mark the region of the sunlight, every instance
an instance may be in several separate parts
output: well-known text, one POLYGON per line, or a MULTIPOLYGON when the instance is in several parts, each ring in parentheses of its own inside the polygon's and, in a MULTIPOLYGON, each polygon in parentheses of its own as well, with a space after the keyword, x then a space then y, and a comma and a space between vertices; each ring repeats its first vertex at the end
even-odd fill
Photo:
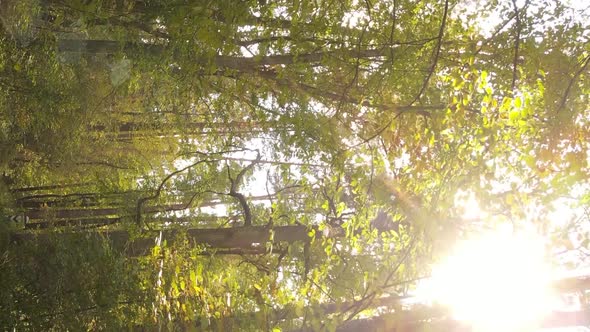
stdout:
POLYGON ((531 233, 513 234, 507 231, 497 231, 487 235, 461 243, 447 260, 433 269, 433 275, 422 292, 427 293, 430 300, 447 306, 451 309, 455 319, 472 324, 475 331, 518 331, 535 330, 535 326, 550 309, 555 302, 549 287, 551 276, 550 270, 544 259, 544 245, 541 238, 531 233))
POLYGON ((455 205, 462 209, 462 218, 466 220, 479 220, 488 217, 488 213, 481 209, 480 205, 476 198, 474 193, 472 192, 459 191, 455 197, 455 205))

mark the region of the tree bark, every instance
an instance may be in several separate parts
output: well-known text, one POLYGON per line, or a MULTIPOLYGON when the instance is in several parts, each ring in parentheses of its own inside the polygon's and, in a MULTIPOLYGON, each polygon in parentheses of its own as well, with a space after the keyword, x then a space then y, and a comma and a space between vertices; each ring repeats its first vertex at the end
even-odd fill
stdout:
POLYGON ((572 277, 563 279, 556 281, 553 285, 554 289, 560 292, 573 293, 590 290, 590 276, 581 276, 577 277, 572 277))
MULTIPOLYGON (((94 209, 82 209, 78 208, 70 209, 37 209, 25 211, 25 215, 32 220, 36 220, 49 218, 56 219, 82 219, 92 217, 107 216, 111 215, 122 216, 127 216, 132 214, 130 210, 126 210, 124 206, 94 209)), ((159 212, 183 210, 191 208, 210 207, 226 204, 233 204, 222 200, 214 199, 189 206, 185 203, 172 203, 163 205, 147 206, 142 209, 142 213, 154 213, 159 212)), ((265 195, 246 197, 247 201, 268 201, 276 196, 275 195, 265 195)), ((43 202, 37 202, 37 204, 43 204, 43 202)))
POLYGON ((24 192, 37 191, 55 189, 61 189, 79 187, 89 186, 93 184, 94 183, 73 183, 71 184, 50 185, 42 186, 30 187, 16 188, 9 190, 12 192, 24 192))
MULTIPOLYGON (((59 219, 73 219, 77 218, 79 219, 91 217, 113 215, 129 215, 130 213, 125 211, 123 207, 110 207, 112 208, 89 209, 75 209, 53 210, 49 209, 43 210, 44 209, 26 211, 25 213, 31 220, 38 219, 52 218, 59 219)), ((175 204, 152 206, 147 207, 142 211, 145 213, 151 213, 185 209, 185 203, 177 203, 175 204)))
MULTIPOLYGON (((302 225, 295 225, 291 226, 280 226, 271 228, 264 226, 238 227, 232 228, 194 228, 186 230, 186 237, 195 244, 205 244, 211 248, 228 249, 252 249, 263 247, 271 240, 271 231, 273 242, 278 243, 284 242, 289 243, 310 241, 309 233, 310 228, 302 225)), ((80 235, 100 241, 106 240, 113 249, 132 257, 144 255, 155 245, 155 238, 160 236, 169 243, 173 243, 181 231, 170 229, 156 231, 151 231, 149 236, 133 239, 129 233, 124 230, 107 231, 85 232, 79 233, 80 235)), ((44 233, 13 233, 10 239, 13 244, 25 244, 30 241, 49 241, 60 234, 44 233)), ((316 237, 321 236, 321 231, 315 230, 316 237)), ((330 236, 337 237, 343 235, 334 233, 330 236)))
MULTIPOLYGON (((52 227, 71 226, 78 226, 83 228, 98 227, 108 225, 121 223, 124 219, 121 217, 100 217, 96 218, 74 219, 68 219, 53 221, 48 221, 30 222, 25 225, 25 229, 44 229, 52 227)), ((236 216, 227 217, 207 216, 200 216, 198 217, 161 218, 157 218, 161 223, 180 224, 185 224, 193 222, 201 223, 202 222, 221 222, 234 221, 240 219, 236 216)))
MULTIPOLYGON (((474 332, 473 328, 464 323, 450 319, 439 319, 433 317, 419 321, 411 319, 404 318, 403 314, 397 314, 393 313, 364 319, 359 319, 348 322, 342 325, 335 330, 339 332, 375 331, 404 332, 433 331, 462 332, 474 332)), ((562 312, 556 311, 552 313, 542 321, 539 328, 554 328, 563 327, 586 326, 590 325, 590 309, 572 312, 562 312)), ((301 329, 296 332, 304 332, 311 331, 310 329, 301 329)))
MULTIPOLYGON (((233 121, 223 123, 207 122, 184 122, 180 124, 170 123, 169 124, 156 122, 149 122, 148 118, 145 122, 127 122, 121 123, 113 128, 119 133, 139 131, 152 130, 163 133, 167 133, 171 130, 178 129, 185 129, 189 133, 196 131, 204 131, 208 129, 239 129, 241 130, 248 129, 277 128, 278 122, 271 122, 267 123, 261 122, 233 121)), ((90 131, 104 131, 111 128, 102 124, 89 126, 90 131)))
MULTIPOLYGON (((390 47, 384 47, 376 49, 349 49, 301 54, 288 54, 272 55, 257 57, 252 57, 217 55, 211 58, 195 58, 194 62, 201 65, 215 64, 218 68, 250 71, 258 67, 282 65, 289 65, 297 63, 318 63, 330 58, 372 58, 390 56, 394 48, 390 47)), ((58 44, 58 51, 63 52, 99 54, 112 54, 120 52, 139 52, 154 55, 162 55, 167 48, 166 45, 151 44, 145 43, 136 43, 105 40, 59 39, 58 44)))

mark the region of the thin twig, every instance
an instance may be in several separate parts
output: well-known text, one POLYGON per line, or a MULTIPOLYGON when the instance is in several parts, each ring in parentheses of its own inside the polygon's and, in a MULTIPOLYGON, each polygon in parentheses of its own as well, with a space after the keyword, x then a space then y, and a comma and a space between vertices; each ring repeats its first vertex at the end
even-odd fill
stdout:
POLYGON ((439 59, 441 50, 442 42, 448 14, 449 2, 450 1, 446 0, 445 3, 443 15, 441 25, 440 25, 437 44, 434 50, 433 55, 433 60, 428 73, 419 92, 415 98, 410 105, 413 104, 419 100, 426 89, 428 85, 429 81, 435 70, 439 59))
POLYGON ((231 183, 230 190, 228 195, 238 200, 242 208, 244 215, 244 227, 252 226, 252 217, 251 210, 247 201, 245 197, 242 193, 238 192, 238 187, 241 183, 244 175, 248 171, 253 168, 256 163, 260 160, 261 156, 257 150, 257 158, 253 161, 246 167, 242 169, 235 179, 232 179, 229 167, 227 169, 228 173, 228 177, 231 183))
POLYGON ((514 97, 514 93, 516 85, 518 65, 519 50, 520 46, 521 32, 521 28, 520 14, 516 2, 516 0, 512 0, 514 10, 516 19, 516 37, 514 51, 513 68, 512 75, 511 90, 514 97))
MULTIPOLYGON (((147 197, 143 197, 138 200, 136 208, 136 224, 141 225, 142 208, 146 201, 157 199, 160 195, 163 188, 167 181, 176 175, 185 171, 200 164, 207 162, 215 162, 219 160, 210 160, 204 159, 194 163, 179 170, 173 172, 164 178, 158 187, 153 195, 147 197)), ((192 198, 191 201, 192 203, 192 198)))
POLYGON ((571 89, 573 85, 578 79, 580 75, 584 72, 590 63, 590 55, 589 55, 583 60, 583 64, 581 67, 575 74, 570 81, 563 96, 559 107, 557 111, 559 112, 560 110, 564 108, 570 93, 571 89))

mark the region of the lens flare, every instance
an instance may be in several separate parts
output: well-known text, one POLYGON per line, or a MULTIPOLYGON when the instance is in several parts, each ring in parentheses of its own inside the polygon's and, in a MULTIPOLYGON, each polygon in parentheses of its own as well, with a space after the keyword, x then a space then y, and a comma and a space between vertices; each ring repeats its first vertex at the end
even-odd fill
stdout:
POLYGON ((460 243, 451 256, 433 269, 432 277, 424 286, 420 293, 431 301, 445 305, 451 309, 455 319, 471 324, 475 331, 525 331, 536 326, 544 315, 550 311, 555 299, 550 290, 551 270, 545 260, 543 239, 533 234, 515 234, 504 232, 496 232, 460 243))

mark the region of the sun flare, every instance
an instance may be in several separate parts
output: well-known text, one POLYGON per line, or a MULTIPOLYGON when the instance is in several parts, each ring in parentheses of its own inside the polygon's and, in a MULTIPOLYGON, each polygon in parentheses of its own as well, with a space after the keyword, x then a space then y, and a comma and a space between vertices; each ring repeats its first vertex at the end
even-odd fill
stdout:
POLYGON ((534 328, 551 308, 554 298, 550 291, 551 271, 549 265, 545 262, 544 245, 541 237, 528 233, 513 234, 509 232, 496 231, 477 238, 460 243, 449 258, 434 267, 432 277, 425 285, 424 292, 431 301, 437 302, 450 308, 455 319, 471 324, 475 331, 525 331, 534 328))

